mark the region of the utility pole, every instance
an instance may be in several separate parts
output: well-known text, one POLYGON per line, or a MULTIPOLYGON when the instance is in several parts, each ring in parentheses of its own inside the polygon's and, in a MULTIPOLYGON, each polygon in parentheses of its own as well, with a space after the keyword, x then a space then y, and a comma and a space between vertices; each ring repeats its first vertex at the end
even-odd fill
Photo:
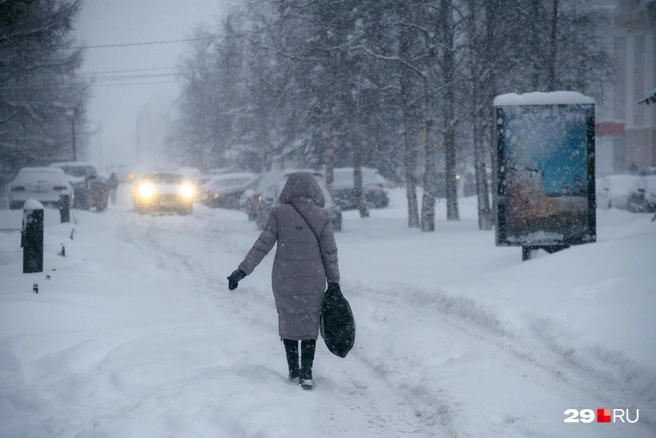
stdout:
POLYGON ((103 168, 104 163, 103 162, 103 147, 102 126, 102 120, 100 120, 99 125, 99 164, 100 168, 103 168))
POLYGON ((76 140, 75 123, 77 108, 77 106, 73 108, 71 118, 72 143, 73 155, 73 161, 76 162, 76 140))
POLYGON ((136 134, 136 147, 137 161, 137 165, 141 164, 140 163, 140 120, 141 112, 139 108, 137 113, 136 134))

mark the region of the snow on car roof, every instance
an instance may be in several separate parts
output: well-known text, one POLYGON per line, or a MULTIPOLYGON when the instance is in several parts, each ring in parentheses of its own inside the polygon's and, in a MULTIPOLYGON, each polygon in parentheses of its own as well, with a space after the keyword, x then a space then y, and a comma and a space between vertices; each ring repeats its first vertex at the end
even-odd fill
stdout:
POLYGON ((236 188, 244 186, 252 182, 257 176, 257 175, 250 173, 227 173, 229 174, 224 174, 213 177, 206 182, 204 186, 211 188, 219 188, 223 189, 232 188, 236 188))
POLYGON ((567 91, 559 91, 555 92, 537 92, 521 94, 511 93, 497 96, 494 100, 494 106, 538 105, 550 105, 573 104, 595 104, 594 99, 577 92, 567 91))
POLYGON ((14 183, 23 183, 36 180, 41 179, 53 182, 54 181, 66 181, 66 176, 61 168, 39 167, 28 167, 20 169, 14 180, 14 183))
MULTIPOLYGON (((346 188, 353 187, 354 183, 354 168, 334 168, 334 188, 346 188)), ((362 172, 363 184, 367 185, 376 184, 374 185, 382 184, 386 184, 385 178, 379 174, 377 170, 372 168, 361 168, 362 172)))
POLYGON ((43 167, 26 167, 19 170, 19 173, 25 173, 29 172, 32 173, 36 172, 43 173, 56 173, 60 174, 64 172, 61 168, 43 167))
POLYGON ((92 164, 87 162, 82 162, 77 161, 73 162, 55 162, 50 164, 50 166, 57 167, 68 166, 72 167, 73 166, 92 166, 92 164))
POLYGON ((237 178, 244 179, 248 178, 252 179, 256 177, 256 175, 252 173, 246 172, 239 172, 235 173, 226 173, 214 176, 212 176, 211 180, 214 181, 228 180, 230 179, 237 178))

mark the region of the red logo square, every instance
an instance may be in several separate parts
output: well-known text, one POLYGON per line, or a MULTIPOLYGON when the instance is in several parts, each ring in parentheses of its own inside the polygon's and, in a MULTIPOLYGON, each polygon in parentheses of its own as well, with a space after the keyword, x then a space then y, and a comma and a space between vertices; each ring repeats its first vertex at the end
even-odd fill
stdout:
POLYGON ((611 409, 605 409, 601 408, 603 409, 597 409, 597 422, 602 423, 610 423, 611 421, 611 409))

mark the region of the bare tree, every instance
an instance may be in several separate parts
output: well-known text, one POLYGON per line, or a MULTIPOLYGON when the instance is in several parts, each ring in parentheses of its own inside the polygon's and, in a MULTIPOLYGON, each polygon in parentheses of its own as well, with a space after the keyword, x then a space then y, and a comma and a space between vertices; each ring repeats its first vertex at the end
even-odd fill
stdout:
POLYGON ((74 142, 77 156, 85 154, 85 133, 84 129, 88 85, 75 75, 82 61, 81 49, 73 49, 72 23, 79 9, 79 1, 34 0, 29 2, 19 1, 0 1, 0 185, 11 179, 18 169, 26 165, 42 165, 58 159, 73 159, 74 142))

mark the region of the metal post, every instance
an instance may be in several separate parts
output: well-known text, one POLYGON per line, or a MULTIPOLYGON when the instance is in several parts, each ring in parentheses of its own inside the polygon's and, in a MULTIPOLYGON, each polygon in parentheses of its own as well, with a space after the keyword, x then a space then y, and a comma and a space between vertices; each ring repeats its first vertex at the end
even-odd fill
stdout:
POLYGON ((60 218, 60 223, 70 223, 70 204, 69 200, 71 195, 61 195, 59 204, 60 218))
POLYGON ((21 247, 23 248, 23 273, 28 273, 43 272, 44 212, 43 206, 40 202, 33 200, 29 200, 25 202, 24 209, 22 229, 21 247))

